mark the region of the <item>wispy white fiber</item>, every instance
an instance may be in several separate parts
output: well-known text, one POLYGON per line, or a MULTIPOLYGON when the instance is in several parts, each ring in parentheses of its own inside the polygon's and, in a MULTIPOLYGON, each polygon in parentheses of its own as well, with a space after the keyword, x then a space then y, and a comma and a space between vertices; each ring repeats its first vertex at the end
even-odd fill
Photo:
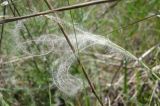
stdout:
MULTIPOLYGON (((54 66, 52 72, 53 70, 53 83, 63 92, 68 95, 74 95, 79 92, 83 89, 83 81, 79 78, 70 74, 70 69, 73 64, 76 63, 76 59, 75 55, 77 56, 78 52, 81 54, 89 52, 95 52, 90 50, 91 46, 92 48, 96 48, 98 46, 108 50, 110 52, 118 54, 125 58, 129 59, 136 60, 137 58, 129 52, 124 49, 111 41, 107 38, 104 37, 100 35, 93 34, 89 32, 81 30, 81 29, 76 27, 76 35, 77 39, 76 41, 74 33, 68 33, 68 37, 72 44, 74 48, 78 48, 78 49, 75 54, 72 51, 66 40, 62 34, 45 34, 41 35, 38 37, 34 37, 33 40, 26 40, 25 42, 19 39, 20 35, 19 30, 24 28, 23 27, 21 22, 15 26, 14 33, 15 40, 16 44, 16 48, 20 51, 26 56, 32 56, 36 55, 43 56, 48 53, 52 54, 55 59, 53 60, 53 64, 54 66), (40 51, 36 50, 34 45, 33 47, 33 41, 40 49, 40 51), (28 49, 28 45, 31 49, 30 52, 28 49)), ((70 24, 66 23, 63 21, 59 19, 58 21, 71 28, 70 24)), ((90 57, 86 55, 86 59, 88 59, 92 57, 90 57)), ((49 18, 53 19, 53 16, 49 18)), ((87 67, 87 64, 84 65, 87 67)), ((82 59, 82 63, 83 65, 83 61, 82 59)))
POLYGON ((1 5, 1 6, 5 6, 9 4, 10 3, 6 0, 2 2, 1 5))

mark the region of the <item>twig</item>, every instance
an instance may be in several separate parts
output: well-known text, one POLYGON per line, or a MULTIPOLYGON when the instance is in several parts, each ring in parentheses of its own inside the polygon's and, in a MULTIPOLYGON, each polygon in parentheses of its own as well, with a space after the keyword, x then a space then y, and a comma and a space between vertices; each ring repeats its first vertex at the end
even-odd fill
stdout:
POLYGON ((106 34, 109 35, 112 33, 120 30, 130 28, 128 27, 134 25, 138 23, 146 20, 157 16, 159 14, 157 13, 154 14, 149 16, 138 20, 134 22, 130 23, 125 26, 122 26, 116 29, 111 31, 108 33, 106 34))
MULTIPOLYGON (((0 54, 2 51, 1 52, 2 47, 2 42, 4 31, 4 26, 6 25, 2 24, 1 30, 0 41, 0 54)), ((3 16, 5 16, 6 12, 6 6, 4 6, 3 9, 3 16)), ((5 19, 5 17, 2 18, 5 19)), ((0 0, 2 1, 4 0, 0 0)))
POLYGON ((69 6, 62 7, 54 9, 49 10, 47 11, 41 12, 34 14, 24 16, 18 17, 9 18, 1 20, 0 19, 0 24, 11 22, 15 21, 29 18, 38 16, 43 15, 45 15, 51 13, 63 11, 74 9, 85 7, 89 6, 94 5, 105 3, 108 3, 113 2, 118 0, 100 0, 98 1, 92 1, 79 4, 77 4, 69 6))

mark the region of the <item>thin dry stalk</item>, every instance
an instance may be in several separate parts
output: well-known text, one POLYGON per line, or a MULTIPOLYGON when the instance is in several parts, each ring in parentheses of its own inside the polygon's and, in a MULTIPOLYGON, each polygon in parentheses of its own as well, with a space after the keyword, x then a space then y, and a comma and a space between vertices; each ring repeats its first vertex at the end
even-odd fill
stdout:
MULTIPOLYGON (((1 50, 2 46, 2 42, 4 31, 4 26, 6 25, 2 24, 1 30, 0 41, 0 54, 2 51, 1 50)), ((3 16, 5 16, 6 12, 6 6, 4 6, 3 9, 3 16)), ((4 1, 2 0, 1 0, 2 2, 4 1)), ((5 19, 5 17, 2 18, 5 19)))
POLYGON ((64 11, 74 9, 85 7, 89 6, 94 5, 105 3, 108 3, 118 1, 116 0, 101 0, 97 1, 88 1, 90 2, 81 3, 69 6, 62 7, 46 11, 37 13, 35 14, 28 15, 19 17, 8 18, 6 19, 0 20, 0 24, 2 24, 15 21, 29 18, 39 16, 48 14, 56 12, 64 11))
MULTIPOLYGON (((86 71, 85 70, 85 69, 82 63, 81 62, 81 61, 76 55, 75 56, 77 60, 82 69, 83 73, 85 76, 92 91, 92 92, 95 96, 101 105, 102 106, 104 106, 103 103, 96 92, 89 77, 86 71)), ((57 23, 65 38, 68 43, 74 54, 76 53, 76 51, 72 44, 71 43, 65 31, 64 30, 62 25, 57 21, 57 23)), ((44 0, 47 5, 49 9, 53 10, 53 8, 51 4, 46 0, 44 0)), ((56 12, 53 13, 56 15, 57 19, 58 18, 58 14, 57 16, 56 12)))

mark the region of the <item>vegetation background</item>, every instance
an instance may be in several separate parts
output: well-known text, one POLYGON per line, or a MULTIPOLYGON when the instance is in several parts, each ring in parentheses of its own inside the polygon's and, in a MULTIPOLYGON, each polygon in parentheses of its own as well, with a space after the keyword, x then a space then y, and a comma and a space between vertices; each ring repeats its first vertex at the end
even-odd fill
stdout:
MULTIPOLYGON (((56 12, 58 17, 66 22, 59 21, 55 14, 48 14, 7 23, 2 23, 0 26, 0 79, 0 105, 3 106, 101 106, 100 101, 106 106, 160 106, 160 26, 160 0, 109 0, 113 2, 97 4, 65 11, 56 12), (141 61, 144 63, 142 64, 135 65, 138 60, 125 60, 119 51, 109 52, 113 50, 106 48, 103 46, 95 46, 89 49, 91 55, 88 57, 80 53, 83 56, 78 56, 85 68, 85 70, 92 84, 87 83, 86 77, 83 73, 79 62, 75 61, 69 70, 71 74, 83 80, 84 85, 82 89, 73 95, 69 95, 59 89, 54 83, 54 77, 56 77, 52 74, 57 72, 55 64, 54 65, 55 59, 60 58, 63 53, 59 52, 55 55, 51 53, 40 56, 33 56, 48 52, 53 47, 52 42, 49 46, 43 45, 40 51, 34 43, 34 39, 40 38, 42 35, 47 36, 50 34, 64 37, 62 31, 56 23, 59 22, 67 34, 76 34, 77 28, 81 29, 85 32, 100 36, 108 39, 131 53, 141 61), (92 91, 94 89, 100 100, 99 102, 92 91), (92 62, 86 62, 84 61, 90 58, 94 58, 92 62), (32 44, 26 47, 26 42, 30 40, 32 44), (96 62, 103 59, 107 59, 102 63, 96 62), (51 16, 57 21, 52 21, 51 16), (65 22, 72 24, 68 26, 65 22)), ((13 17, 25 16, 30 14, 34 14, 51 9, 65 7, 69 5, 79 4, 94 1, 88 0, 13 0, 0 0, 0 20, 2 20, 13 17), (50 4, 52 8, 49 7, 50 4)), ((64 40, 60 40, 53 44, 56 45, 63 45, 58 47, 66 52, 63 44, 64 40)), ((79 84, 74 87, 69 87, 70 91, 66 91, 69 93, 73 91, 79 84)), ((79 43, 83 42, 80 35, 77 39, 79 43)), ((73 45, 76 49, 76 42, 75 44, 71 41, 75 45, 73 45)), ((54 47, 52 51, 57 50, 54 47)), ((61 87, 65 89, 65 85, 61 87)), ((45 43, 45 41, 38 44, 45 43)))

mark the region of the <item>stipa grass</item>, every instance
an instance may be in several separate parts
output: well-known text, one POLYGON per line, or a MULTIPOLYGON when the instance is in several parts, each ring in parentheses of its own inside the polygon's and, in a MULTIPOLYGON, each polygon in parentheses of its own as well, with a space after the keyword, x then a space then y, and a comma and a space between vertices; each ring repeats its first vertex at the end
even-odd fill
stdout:
MULTIPOLYGON (((53 62, 53 71, 52 69, 53 75, 53 81, 56 86, 63 92, 68 95, 75 95, 79 90, 80 92, 83 88, 83 84, 81 79, 77 77, 72 75, 69 71, 71 66, 76 62, 76 57, 74 56, 82 56, 86 58, 82 60, 82 64, 83 62, 85 63, 85 67, 89 67, 86 63, 86 61, 93 61, 97 62, 100 60, 84 54, 97 52, 90 48, 93 48, 95 49, 100 47, 104 51, 108 51, 105 53, 114 54, 114 55, 123 59, 132 60, 137 60, 137 58, 129 52, 124 49, 111 41, 107 38, 104 37, 100 35, 93 34, 89 32, 84 31, 77 27, 75 27, 76 35, 76 39, 75 37, 75 33, 71 33, 73 32, 71 26, 69 23, 59 19, 58 20, 59 21, 69 29, 72 31, 68 34, 68 38, 69 38, 74 48, 77 48, 75 53, 73 53, 68 44, 68 43, 64 37, 60 34, 61 35, 53 34, 46 34, 36 37, 32 40, 29 39, 25 42, 20 40, 20 30, 24 30, 21 20, 18 24, 16 24, 14 31, 13 29, 16 49, 19 53, 20 51, 20 55, 19 59, 15 59, 15 61, 10 60, 13 62, 18 61, 22 59, 27 59, 35 57, 42 57, 49 54, 54 56, 53 62), (33 42, 39 47, 41 51, 36 51, 35 46, 34 47, 33 42), (30 51, 28 51, 28 46, 30 49, 30 51)), ((106 61, 106 65, 112 62, 111 58, 110 60, 106 61)), ((102 51, 98 51, 99 55, 103 55, 102 51)), ((49 19, 56 19, 55 21, 58 19, 53 17, 49 19)))
MULTIPOLYGON (((5 101, 12 105, 47 105, 55 103, 55 96, 59 95, 55 86, 63 93, 69 95, 74 95, 76 96, 70 104, 79 105, 98 105, 90 90, 91 86, 89 86, 83 81, 84 77, 79 70, 83 64, 85 69, 95 88, 97 94, 105 105, 155 105, 160 103, 159 98, 158 99, 160 89, 158 80, 159 72, 159 54, 158 47, 151 47, 159 42, 158 40, 159 30, 158 17, 153 17, 152 13, 159 8, 158 4, 159 4, 158 0, 153 0, 143 3, 145 2, 137 0, 134 2, 122 1, 113 9, 107 9, 108 5, 99 5, 82 9, 71 10, 70 17, 67 11, 59 14, 61 18, 72 21, 72 24, 63 20, 54 17, 49 15, 43 16, 39 16, 35 18, 30 18, 24 21, 15 22, 15 29, 13 29, 14 22, 12 23, 5 24, 2 42, 2 56, 0 56, 0 74, 1 82, 0 87, 5 101), (142 55, 138 59, 134 56, 108 39, 90 32, 80 29, 78 24, 83 25, 88 28, 88 30, 106 35, 111 35, 110 37, 118 42, 129 50, 134 52, 137 55, 142 55), (58 22, 62 24, 76 51, 75 54, 73 54, 58 27, 58 26, 54 24, 58 22), (147 73, 146 69, 156 73, 157 77, 153 76, 152 73, 147 73), (76 57, 81 61, 82 65, 79 66, 76 57), (143 67, 139 66, 141 61, 145 61, 146 65, 142 63, 143 67), (75 33, 72 28, 75 27, 75 33), (78 91, 82 92, 76 95, 78 91), (9 29, 12 28, 14 33, 9 29), (81 90, 85 89, 86 93, 81 90), (36 50, 38 46, 40 50, 36 50), (51 87, 52 81, 54 85, 51 87), (13 38, 14 43, 11 42, 13 38), (136 10, 142 10, 140 12, 136 10)), ((29 0, 25 2, 9 2, 6 6, 2 6, 2 11, 6 7, 6 18, 8 16, 12 17, 11 11, 15 17, 19 15, 27 15, 48 9, 43 1, 38 2, 36 1, 29 0), (24 8, 24 5, 28 6, 28 8, 24 8)), ((55 8, 64 5, 68 5, 70 4, 63 1, 58 1, 53 3, 55 8)), ((71 98, 65 99, 61 96, 68 106, 71 98)), ((5 16, 1 10, 2 15, 5 16)))

